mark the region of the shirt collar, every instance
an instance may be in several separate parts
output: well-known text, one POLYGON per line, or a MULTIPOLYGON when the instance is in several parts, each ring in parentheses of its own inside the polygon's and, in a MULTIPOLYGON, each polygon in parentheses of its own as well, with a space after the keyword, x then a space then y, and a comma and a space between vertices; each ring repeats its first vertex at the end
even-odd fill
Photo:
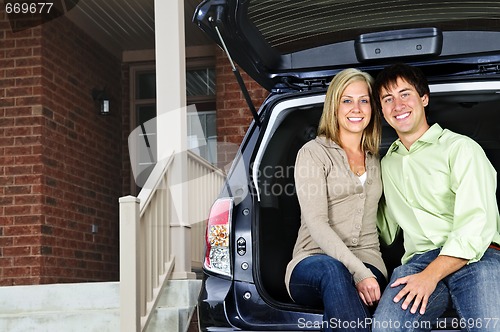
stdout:
MULTIPOLYGON (((324 136, 316 136, 315 140, 320 144, 328 148, 332 148, 343 151, 343 153, 345 153, 341 146, 332 140, 327 138, 324 136)), ((365 154, 368 156, 372 156, 371 152, 367 151, 365 154)))
POLYGON ((439 124, 436 123, 430 127, 417 141, 420 141, 428 143, 436 143, 441 136, 443 131, 439 124))
POLYGON ((342 149, 337 143, 332 140, 327 138, 324 136, 317 136, 315 140, 320 144, 328 148, 342 149))
MULTIPOLYGON (((439 124, 435 123, 414 143, 419 142, 427 143, 431 144, 436 143, 442 134, 443 130, 440 126, 439 124)), ((400 139, 398 139, 392 143, 388 150, 388 154, 391 154, 399 149, 403 144, 400 139)))

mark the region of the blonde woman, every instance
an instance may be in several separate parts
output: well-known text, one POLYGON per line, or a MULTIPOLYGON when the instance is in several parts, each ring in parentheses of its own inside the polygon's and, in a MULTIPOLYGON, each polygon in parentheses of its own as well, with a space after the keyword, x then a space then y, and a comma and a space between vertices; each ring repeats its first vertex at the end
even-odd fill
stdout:
POLYGON ((386 280, 387 272, 381 256, 376 225, 377 206, 382 193, 378 152, 381 132, 380 115, 375 110, 371 90, 373 78, 367 73, 354 69, 346 69, 335 76, 331 82, 327 92, 317 137, 303 146, 298 153, 295 166, 295 179, 298 198, 301 209, 301 224, 291 260, 288 265, 285 280, 291 298, 301 305, 324 306, 324 315, 321 327, 323 331, 341 330, 346 331, 369 331, 370 308, 379 301, 386 280))

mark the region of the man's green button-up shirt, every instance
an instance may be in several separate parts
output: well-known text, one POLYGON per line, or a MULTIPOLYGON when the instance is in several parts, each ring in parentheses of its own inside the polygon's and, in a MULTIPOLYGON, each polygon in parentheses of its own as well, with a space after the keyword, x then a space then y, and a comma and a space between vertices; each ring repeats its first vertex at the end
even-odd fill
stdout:
POLYGON ((401 262, 406 263, 413 255, 442 247, 441 255, 463 258, 473 262, 479 260, 492 242, 500 243, 500 220, 496 198, 496 172, 478 143, 467 137, 442 128, 434 123, 420 139, 413 143, 409 152, 399 139, 394 142, 381 162, 384 196, 380 204, 378 224, 382 239, 387 243, 392 243, 399 226, 404 231, 405 253, 401 262))

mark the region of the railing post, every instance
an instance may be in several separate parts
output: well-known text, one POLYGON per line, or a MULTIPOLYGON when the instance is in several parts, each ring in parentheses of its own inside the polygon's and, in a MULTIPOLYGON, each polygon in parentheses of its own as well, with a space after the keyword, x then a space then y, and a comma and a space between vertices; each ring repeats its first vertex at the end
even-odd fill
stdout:
POLYGON ((120 212, 120 303, 120 332, 139 332, 141 328, 140 270, 139 261, 140 250, 139 241, 140 231, 139 206, 140 200, 132 196, 128 196, 119 198, 120 212))

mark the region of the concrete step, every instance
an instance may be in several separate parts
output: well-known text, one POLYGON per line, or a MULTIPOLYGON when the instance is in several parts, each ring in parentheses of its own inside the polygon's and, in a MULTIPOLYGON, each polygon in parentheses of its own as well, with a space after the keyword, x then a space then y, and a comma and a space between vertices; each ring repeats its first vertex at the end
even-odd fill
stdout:
MULTIPOLYGON (((119 282, 106 282, 104 283, 87 283, 0 287, 0 331, 19 332, 35 331, 40 332, 66 331, 79 332, 116 332, 120 332, 119 303, 119 282)), ((147 330, 149 332, 186 332, 193 312, 201 285, 201 280, 173 280, 168 282, 160 298, 147 330)))
POLYGON ((31 331, 41 332, 48 331, 114 331, 119 331, 119 283, 115 282, 100 283, 54 284, 47 285, 17 286, 0 287, 0 331, 18 332, 31 331))
POLYGON ((91 311, 92 310, 69 312, 45 312, 25 314, 23 313, 8 316, 2 315, 0 318, 0 331, 17 332, 40 332, 69 331, 82 332, 86 331, 91 332, 115 332, 120 331, 119 324, 119 314, 118 309, 102 311, 103 310, 91 311))
POLYGON ((202 282, 201 280, 168 280, 163 292, 160 296, 158 303, 158 307, 191 307, 196 305, 202 282))
POLYGON ((160 296, 156 310, 146 331, 149 332, 158 332, 162 331, 175 332, 187 332, 196 305, 199 292, 201 288, 201 280, 169 280, 163 292, 160 296))
POLYGON ((186 332, 189 322, 191 312, 191 308, 170 308, 158 308, 155 313, 150 322, 145 332, 158 332, 162 331, 173 332, 186 332))

